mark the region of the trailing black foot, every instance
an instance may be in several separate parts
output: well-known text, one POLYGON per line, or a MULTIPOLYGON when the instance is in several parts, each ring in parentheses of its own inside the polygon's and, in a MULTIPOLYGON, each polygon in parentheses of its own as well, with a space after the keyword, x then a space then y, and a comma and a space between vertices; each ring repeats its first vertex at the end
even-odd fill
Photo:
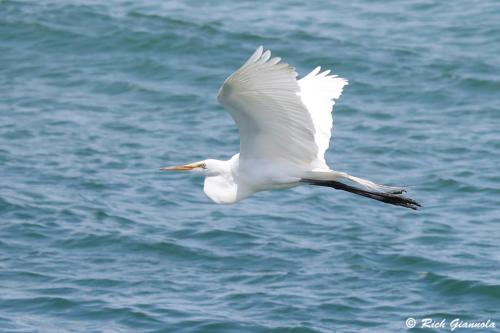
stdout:
POLYGON ((317 180, 311 179, 302 179, 301 181, 308 184, 319 186, 331 187, 332 188, 349 192, 373 199, 379 201, 390 204, 404 207, 416 210, 422 205, 410 198, 401 195, 402 191, 391 193, 385 192, 371 191, 355 187, 336 181, 317 180))

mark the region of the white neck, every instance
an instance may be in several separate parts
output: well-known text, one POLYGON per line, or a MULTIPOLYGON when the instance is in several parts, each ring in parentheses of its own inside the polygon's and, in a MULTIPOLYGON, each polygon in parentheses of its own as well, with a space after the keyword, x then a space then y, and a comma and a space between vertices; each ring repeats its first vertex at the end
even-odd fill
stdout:
POLYGON ((206 195, 216 203, 232 203, 240 200, 249 195, 238 182, 239 166, 239 154, 235 154, 230 160, 225 161, 215 160, 211 160, 207 163, 208 171, 204 184, 204 191, 206 195))

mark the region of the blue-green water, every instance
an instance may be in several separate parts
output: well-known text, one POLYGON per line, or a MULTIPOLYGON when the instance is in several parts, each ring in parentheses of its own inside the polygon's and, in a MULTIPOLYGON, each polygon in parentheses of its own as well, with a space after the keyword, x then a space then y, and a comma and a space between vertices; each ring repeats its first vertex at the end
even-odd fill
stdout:
MULTIPOLYGON (((442 1, 432 0, 375 2, 366 0, 333 4, 279 0, 242 3, 230 1, 201 1, 172 2, 160 1, 0 1, 0 332, 404 332, 406 318, 493 320, 500 326, 500 3, 496 1, 442 1), (210 202, 202 193, 202 178, 159 172, 160 166, 211 158, 227 159, 239 150, 237 128, 214 99, 221 82, 261 44, 297 67, 300 75, 321 64, 351 81, 335 108, 332 148, 326 155, 332 168, 390 185, 410 185, 409 195, 422 203, 425 209, 415 212, 324 188, 304 188, 258 194, 236 205, 222 206, 210 202)), ((422 332, 451 331, 447 329, 413 329, 422 332)), ((454 332, 494 331, 465 329, 454 332)))

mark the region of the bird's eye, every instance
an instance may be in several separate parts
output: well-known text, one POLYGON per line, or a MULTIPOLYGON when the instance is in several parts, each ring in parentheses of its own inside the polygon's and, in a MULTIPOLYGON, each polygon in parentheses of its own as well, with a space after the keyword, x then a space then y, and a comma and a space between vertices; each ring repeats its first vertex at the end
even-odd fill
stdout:
POLYGON ((207 164, 203 163, 201 164, 201 168, 206 169, 206 165, 207 164))

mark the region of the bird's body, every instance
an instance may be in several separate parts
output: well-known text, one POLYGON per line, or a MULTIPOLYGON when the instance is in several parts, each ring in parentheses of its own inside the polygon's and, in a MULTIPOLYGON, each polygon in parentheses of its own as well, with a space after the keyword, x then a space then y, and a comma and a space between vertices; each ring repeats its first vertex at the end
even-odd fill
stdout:
POLYGON ((205 175, 204 191, 215 203, 234 203, 260 191, 289 188, 306 184, 333 187, 389 203, 415 209, 419 205, 414 201, 401 195, 403 189, 375 184, 373 182, 330 169, 325 160, 324 155, 329 145, 332 126, 332 110, 335 100, 339 98, 347 81, 335 75, 331 75, 329 70, 322 72, 317 68, 300 80, 296 80, 297 75, 294 69, 277 58, 271 58, 271 53, 260 46, 244 65, 227 78, 219 91, 218 100, 230 114, 238 127, 240 135, 240 152, 227 161, 210 160, 174 167, 166 168, 162 170, 185 170, 202 171, 205 175), (347 180, 363 187, 354 187, 341 182, 347 180))
POLYGON ((299 185, 300 178, 298 176, 292 176, 290 172, 291 168, 284 165, 281 168, 271 161, 264 160, 258 161, 241 161, 239 152, 227 161, 211 160, 204 161, 207 167, 217 172, 206 174, 204 187, 204 191, 210 199, 217 203, 233 203, 241 200, 251 195, 256 192, 267 190, 290 188, 299 185), (254 165, 260 165, 257 170, 254 165))

